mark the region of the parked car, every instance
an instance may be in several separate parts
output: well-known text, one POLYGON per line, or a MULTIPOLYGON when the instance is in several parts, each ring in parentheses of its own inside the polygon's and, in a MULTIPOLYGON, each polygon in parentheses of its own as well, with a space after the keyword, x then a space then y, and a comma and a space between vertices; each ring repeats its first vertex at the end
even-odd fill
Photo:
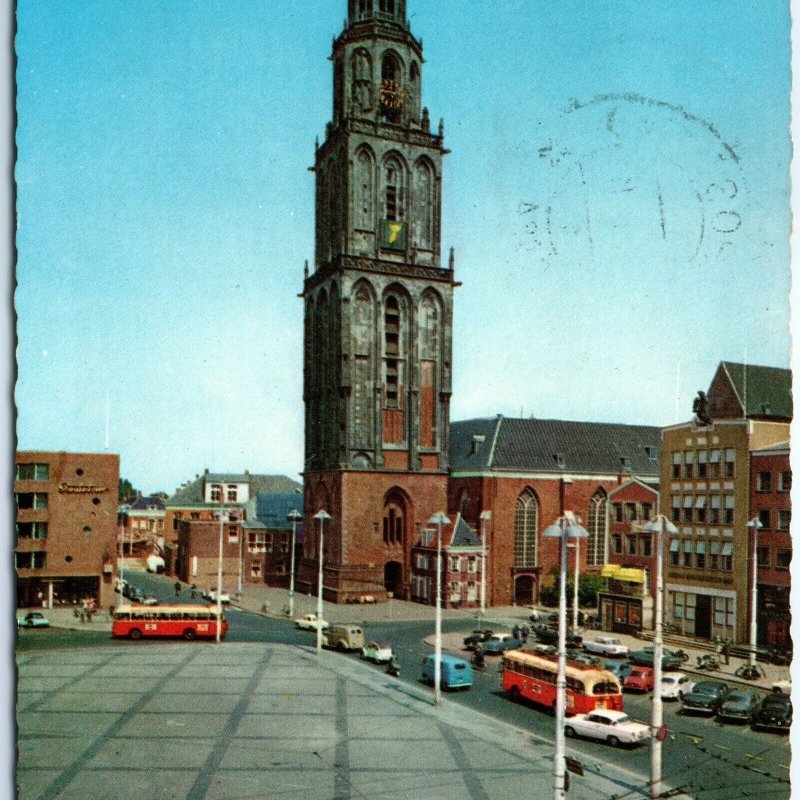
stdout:
POLYGON ((577 714, 569 718, 565 723, 564 732, 566 736, 571 737, 578 735, 603 740, 613 747, 622 744, 637 744, 645 741, 649 738, 650 730, 648 726, 632 720, 625 712, 608 709, 599 709, 586 714, 577 714))
MULTIPOLYGON (((654 646, 648 646, 640 650, 631 652, 629 657, 634 664, 644 666, 654 667, 654 646)), ((680 669, 683 663, 682 657, 665 648, 663 651, 662 664, 662 669, 667 671, 680 669)))
POLYGON ((50 621, 40 612, 32 611, 27 613, 23 618, 17 618, 17 627, 36 628, 50 627, 50 621))
POLYGON ((687 675, 681 672, 670 672, 663 673, 661 687, 661 698, 665 700, 683 700, 684 696, 690 692, 694 686, 694 682, 689 679, 687 675))
MULTIPOLYGON (((558 627, 549 625, 536 625, 533 629, 534 634, 539 642, 556 645, 558 644, 558 627)), ((576 633, 568 628, 566 635, 566 642, 567 646, 580 646, 583 640, 581 635, 576 633)))
POLYGON ((629 652, 628 646, 623 644, 618 638, 605 636, 592 640, 584 641, 583 646, 587 652, 608 656, 620 656, 627 657, 629 652))
POLYGON ((762 697, 761 693, 752 690, 744 689, 736 689, 728 694, 720 706, 717 715, 717 720, 731 720, 745 722, 750 722, 757 707, 762 697))
POLYGON ((153 595, 148 595, 142 594, 135 598, 134 601, 147 606, 154 606, 159 604, 159 600, 153 595))
POLYGON ((691 712, 715 715, 730 691, 728 686, 722 681, 702 681, 695 684, 691 691, 684 697, 681 709, 682 712, 691 712))
POLYGON ((764 728, 784 732, 788 732, 792 723, 793 711, 791 699, 787 694, 775 692, 764 697, 754 710, 751 723, 753 729, 764 728))
POLYGON ((312 630, 316 631, 319 626, 323 631, 330 627, 328 622, 323 619, 318 620, 316 613, 308 613, 302 617, 294 619, 296 628, 306 630, 312 630))
POLYGON ((489 640, 494 634, 494 630, 484 629, 479 629, 477 630, 473 630, 471 634, 463 639, 463 643, 465 648, 469 650, 474 650, 476 645, 489 640))
MULTIPOLYGON (((217 591, 216 587, 210 587, 208 591, 204 592, 202 596, 208 601, 216 603, 217 601, 217 591)), ((228 592, 223 589, 220 593, 220 602, 223 604, 229 604, 231 600, 228 592)))
POLYGON ((517 649, 524 646, 524 641, 520 639, 509 638, 497 639, 493 638, 486 642, 483 648, 484 655, 498 655, 508 650, 517 649))
POLYGON ((378 664, 383 663, 388 663, 392 658, 394 654, 390 643, 380 640, 376 640, 368 643, 362 650, 362 658, 378 664))
POLYGON ((636 691, 646 693, 654 689, 654 672, 652 668, 640 666, 634 666, 631 672, 624 680, 623 685, 623 689, 632 691, 636 691))
MULTIPOLYGON (((466 660, 450 655, 441 655, 440 660, 441 671, 440 675, 441 685, 444 689, 469 688, 473 685, 473 672, 472 667, 466 660)), ((435 655, 431 654, 423 658, 421 679, 426 683, 433 684, 435 680, 435 655)))
POLYGON ((613 674, 619 679, 621 683, 628 677, 635 666, 628 660, 621 661, 613 660, 607 660, 604 665, 603 668, 613 674))
POLYGON ((566 656, 568 660, 575 662, 589 665, 599 667, 603 664, 600 658, 576 649, 568 649, 566 652, 566 656))

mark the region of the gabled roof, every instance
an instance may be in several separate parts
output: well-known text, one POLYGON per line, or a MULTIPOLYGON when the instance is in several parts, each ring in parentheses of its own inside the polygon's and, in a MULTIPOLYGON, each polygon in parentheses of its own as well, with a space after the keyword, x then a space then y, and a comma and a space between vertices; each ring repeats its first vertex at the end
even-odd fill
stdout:
POLYGON ((129 510, 156 510, 161 511, 165 510, 165 501, 161 498, 148 496, 136 498, 136 501, 128 505, 129 510))
POLYGON ((547 472, 558 474, 586 473, 658 476, 661 432, 659 427, 650 426, 552 420, 507 418, 500 416, 490 419, 475 419, 452 423, 450 427, 450 468, 455 471, 480 470, 547 472))
MULTIPOLYGON (((442 526, 442 548, 455 547, 461 547, 480 546, 481 542, 479 537, 475 530, 470 527, 463 518, 459 512, 454 520, 448 525, 442 526)), ((424 532, 421 536, 416 546, 428 547, 435 549, 438 547, 438 531, 434 529, 429 544, 424 544, 424 532)))
POLYGON ((192 481, 177 490, 166 502, 166 507, 178 507, 216 505, 207 503, 204 498, 204 483, 248 483, 251 497, 261 492, 292 492, 296 489, 303 489, 300 483, 284 475, 263 475, 247 473, 239 474, 214 473, 200 474, 192 481))
POLYGON ((742 407, 746 402, 745 417, 764 418, 791 419, 793 414, 793 405, 791 389, 791 370, 775 367, 752 365, 723 361, 717 369, 725 371, 742 407))
POLYGON ((257 492, 256 497, 256 517, 271 530, 291 530, 291 524, 287 518, 289 512, 294 509, 302 514, 304 510, 304 497, 302 492, 257 492))

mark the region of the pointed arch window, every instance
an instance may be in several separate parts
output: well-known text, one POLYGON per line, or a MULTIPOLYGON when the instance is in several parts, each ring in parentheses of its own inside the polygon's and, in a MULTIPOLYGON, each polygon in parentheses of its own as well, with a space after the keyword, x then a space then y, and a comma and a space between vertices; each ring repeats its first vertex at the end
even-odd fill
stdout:
POLYGON ((397 298, 390 295, 385 302, 384 327, 386 364, 385 391, 386 395, 385 400, 386 407, 393 408, 399 408, 399 360, 400 322, 400 310, 397 298))
POLYGON ((383 522, 383 540, 386 545, 402 545, 404 540, 404 525, 405 515, 402 502, 397 498, 389 499, 384 509, 383 522))
POLYGON ((588 515, 588 534, 587 565, 602 565, 605 561, 607 532, 606 525, 606 513, 607 499, 605 493, 599 489, 592 497, 589 502, 588 515))
POLYGON ((538 545, 539 503, 537 497, 529 487, 518 498, 516 506, 515 523, 515 551, 514 563, 516 567, 532 567, 538 565, 538 545))

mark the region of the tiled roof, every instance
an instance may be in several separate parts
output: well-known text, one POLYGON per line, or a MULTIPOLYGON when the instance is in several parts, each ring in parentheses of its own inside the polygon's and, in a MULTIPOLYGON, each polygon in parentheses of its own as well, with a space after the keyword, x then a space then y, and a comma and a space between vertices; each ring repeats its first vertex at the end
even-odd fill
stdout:
POLYGON ((720 363, 720 369, 725 370, 741 402, 744 402, 746 392, 746 417, 792 419, 793 405, 791 390, 791 370, 782 368, 743 364, 725 361, 720 363))
MULTIPOLYGON (((472 529, 459 513, 454 521, 447 525, 442 525, 442 548, 455 547, 480 546, 480 540, 476 531, 472 529)), ((433 531, 429 544, 424 544, 423 534, 416 545, 437 549, 438 529, 433 527, 433 531)))
POLYGON ((475 419, 452 423, 450 427, 450 468, 455 471, 478 470, 508 470, 561 473, 631 474, 646 477, 659 475, 660 427, 650 426, 552 420, 507 418, 500 416, 490 419, 475 419))
POLYGON ((209 504, 204 500, 203 489, 206 482, 215 483, 249 483, 251 497, 261 492, 292 492, 296 489, 302 489, 302 484, 284 475, 234 474, 208 473, 200 475, 190 482, 177 490, 166 502, 166 507, 204 506, 209 504))
POLYGON ((134 502, 128 505, 129 510, 149 510, 153 509, 161 511, 165 509, 165 501, 159 497, 140 497, 134 502))
POLYGON ((294 509, 302 514, 304 510, 304 498, 302 492, 258 492, 256 496, 256 516, 271 530, 291 530, 291 524, 287 518, 289 512, 294 509))

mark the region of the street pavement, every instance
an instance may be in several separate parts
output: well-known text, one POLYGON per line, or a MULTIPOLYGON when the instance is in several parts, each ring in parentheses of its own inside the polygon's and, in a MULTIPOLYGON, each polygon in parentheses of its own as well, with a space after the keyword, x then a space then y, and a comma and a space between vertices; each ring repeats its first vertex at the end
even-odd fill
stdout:
MULTIPOLYGON (((432 620, 434 608, 421 604, 394 599, 382 604, 345 605, 323 602, 323 618, 332 623, 359 623, 426 620, 432 620)), ((709 672, 694 669, 698 656, 709 652, 709 645, 686 638, 665 645, 669 647, 682 647, 690 656, 682 671, 698 676, 705 676, 769 691, 776 682, 790 680, 790 667, 759 663, 766 675, 756 680, 745 681, 735 676, 735 670, 747 660, 731 656, 729 665, 720 657, 720 669, 709 672)), ((531 608, 516 606, 488 608, 484 617, 474 609, 443 609, 443 619, 471 621, 476 628, 483 627, 510 631, 515 624, 530 623, 531 608)), ((263 586, 245 585, 241 594, 233 604, 239 608, 269 617, 286 619, 285 611, 288 606, 288 590, 280 588, 263 586)), ((44 611, 54 626, 86 630, 110 630, 111 622, 106 610, 95 615, 91 623, 81 622, 69 607, 59 607, 44 611)), ((133 584, 146 582, 172 590, 175 578, 149 575, 142 570, 133 570, 127 575, 133 584)), ((295 594, 294 618, 317 611, 317 598, 314 596, 295 594)), ((443 649, 452 652, 461 652, 463 633, 450 633, 443 636, 443 649)), ((614 634, 633 651, 651 643, 629 635, 614 634)), ((585 639, 606 634, 601 631, 584 631, 585 639)), ((188 599, 189 589, 184 583, 179 601, 188 599)), ((546 609, 541 613, 550 613, 553 609, 546 609)), ((425 640, 432 645, 432 637, 425 640)), ((168 599, 162 596, 162 603, 168 599)))
MULTIPOLYGON (((140 642, 136 645, 18 655, 18 795, 25 800, 83 800, 90 798, 147 798, 151 800, 344 800, 366 798, 376 800, 489 800, 516 797, 547 797, 552 791, 552 745, 540 737, 459 705, 445 696, 441 708, 435 708, 428 688, 398 681, 356 660, 302 646, 274 644, 140 642)), ((573 798, 641 797, 641 779, 618 765, 594 764, 580 777, 573 776, 573 798)))

